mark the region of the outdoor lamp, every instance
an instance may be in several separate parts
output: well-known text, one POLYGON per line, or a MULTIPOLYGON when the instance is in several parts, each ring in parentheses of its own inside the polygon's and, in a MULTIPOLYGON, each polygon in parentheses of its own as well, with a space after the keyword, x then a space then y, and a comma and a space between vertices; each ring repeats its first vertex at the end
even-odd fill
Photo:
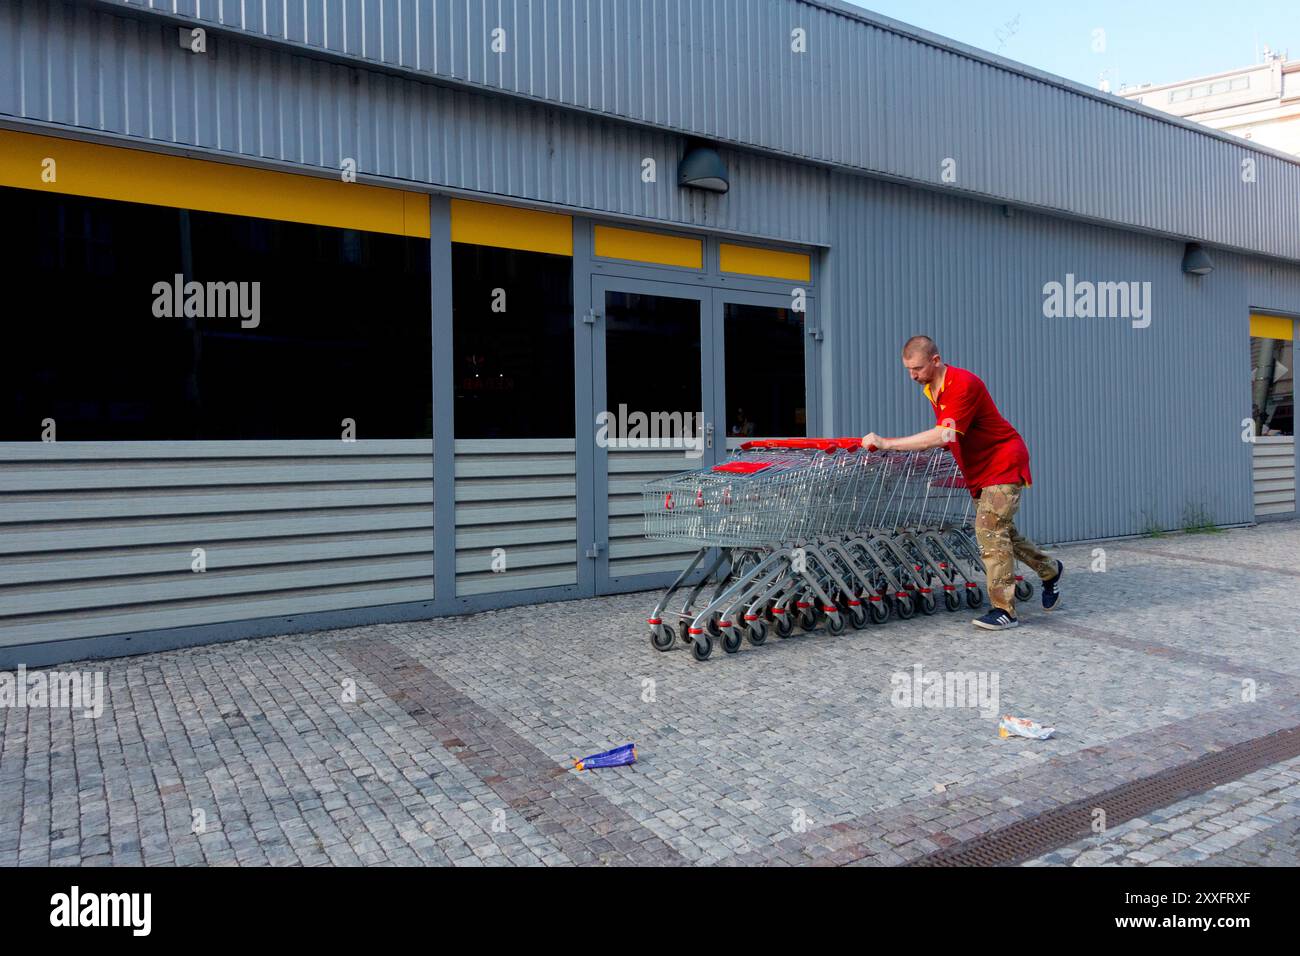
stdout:
POLYGON ((1187 243, 1182 264, 1182 269, 1185 273, 1200 276, 1207 275, 1214 270, 1214 264, 1210 256, 1199 243, 1187 243))
POLYGON ((707 146, 697 146, 689 149, 679 164, 679 186, 697 188, 720 193, 729 192, 729 181, 726 166, 716 150, 707 146))

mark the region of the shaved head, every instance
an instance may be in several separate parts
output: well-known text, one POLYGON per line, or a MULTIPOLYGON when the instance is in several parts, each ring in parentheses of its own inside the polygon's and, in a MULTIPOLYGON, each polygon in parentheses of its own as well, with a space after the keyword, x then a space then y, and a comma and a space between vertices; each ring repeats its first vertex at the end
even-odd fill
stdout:
POLYGON ((938 347, 932 338, 922 335, 911 337, 904 345, 902 353, 905 358, 915 356, 928 360, 939 354, 938 347))

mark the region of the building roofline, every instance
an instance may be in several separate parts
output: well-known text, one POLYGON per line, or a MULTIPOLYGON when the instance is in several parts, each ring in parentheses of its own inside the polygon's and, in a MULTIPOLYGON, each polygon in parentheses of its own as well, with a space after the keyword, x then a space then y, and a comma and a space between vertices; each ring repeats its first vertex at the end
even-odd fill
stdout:
POLYGON ((1105 93, 1075 81, 1056 75, 856 6, 842 0, 796 0, 801 4, 841 15, 948 52, 954 53, 1021 76, 1124 110, 1262 154, 1285 160, 1300 167, 1300 157, 1252 142, 1132 101, 1118 94, 1105 93))
POLYGON ((1262 63, 1211 74, 1206 74, 1188 78, 1183 80, 1160 84, 1153 84, 1130 88, 1125 92, 1117 94, 1123 96, 1139 95, 1147 93, 1179 88, 1185 86, 1244 74, 1270 68, 1271 64, 1262 63))

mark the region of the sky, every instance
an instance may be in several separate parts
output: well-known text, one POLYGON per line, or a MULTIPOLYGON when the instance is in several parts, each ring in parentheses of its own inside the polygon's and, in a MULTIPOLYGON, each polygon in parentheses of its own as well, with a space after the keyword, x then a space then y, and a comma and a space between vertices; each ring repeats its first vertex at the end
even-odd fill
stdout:
POLYGON ((1300 59, 1300 0, 1077 0, 848 0, 854 5, 1095 88, 1104 73, 1113 92, 1126 82, 1129 86, 1175 82, 1258 63, 1265 45, 1300 59), (1101 44, 1094 40, 1096 30, 1104 31, 1101 44))

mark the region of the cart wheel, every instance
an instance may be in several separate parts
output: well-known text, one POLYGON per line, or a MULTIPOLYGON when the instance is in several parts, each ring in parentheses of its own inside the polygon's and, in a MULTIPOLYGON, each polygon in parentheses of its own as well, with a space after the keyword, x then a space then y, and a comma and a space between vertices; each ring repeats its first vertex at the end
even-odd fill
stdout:
POLYGON ((798 609, 797 619, 797 623, 804 631, 809 632, 815 629, 817 625, 817 616, 815 611, 811 608, 798 609))
POLYGON ((869 603, 869 614, 871 622, 878 625, 886 622, 890 614, 890 606, 884 601, 873 601, 869 603))
POLYGON ((937 601, 933 593, 925 593, 921 595, 921 610, 926 616, 933 615, 937 610, 937 601))
POLYGON ((861 630, 868 625, 868 613, 861 605, 850 608, 848 614, 848 623, 856 630, 861 630))
POLYGON ((752 646, 761 646, 766 642, 768 635, 768 627, 766 622, 760 619, 749 623, 748 638, 752 646))
POLYGON ((722 639, 722 645, 725 652, 729 654, 735 654, 740 648, 743 640, 743 636, 739 628, 734 626, 726 629, 722 639))
POLYGON ((676 635, 671 626, 660 624, 652 627, 650 637, 652 645, 657 651, 665 652, 671 649, 675 643, 676 635))
POLYGON ((959 594, 955 591, 945 591, 944 596, 945 609, 950 612, 955 612, 961 607, 961 599, 959 594))
POLYGON ((682 620, 678 623, 677 632, 677 637, 684 645, 689 646, 692 642, 692 638, 689 633, 689 620, 682 620))
POLYGON ((786 614, 776 615, 775 630, 776 635, 783 639, 787 639, 792 635, 794 628, 794 622, 793 617, 787 610, 786 614))
POLYGON ((982 606, 984 599, 984 595, 982 589, 977 586, 973 588, 968 588, 966 594, 967 606, 971 609, 976 609, 982 606))
POLYGON ((895 608, 897 613, 900 618, 905 620, 910 619, 914 616, 916 609, 911 596, 904 596, 895 598, 895 608))
POLYGON ((837 636, 843 634, 846 628, 845 614, 840 613, 828 614, 826 622, 828 633, 837 636))
POLYGON ((694 635, 691 647, 694 658, 698 661, 703 661, 708 659, 712 652, 712 641, 707 634, 694 635))
POLYGON ((721 629, 718 624, 718 617, 715 615, 709 618, 706 624, 706 628, 710 636, 714 638, 718 638, 722 636, 721 629))
POLYGON ((1032 596, 1033 592, 1031 584, 1027 581, 1017 581, 1015 588, 1015 594, 1017 599, 1021 601, 1026 601, 1032 596))

